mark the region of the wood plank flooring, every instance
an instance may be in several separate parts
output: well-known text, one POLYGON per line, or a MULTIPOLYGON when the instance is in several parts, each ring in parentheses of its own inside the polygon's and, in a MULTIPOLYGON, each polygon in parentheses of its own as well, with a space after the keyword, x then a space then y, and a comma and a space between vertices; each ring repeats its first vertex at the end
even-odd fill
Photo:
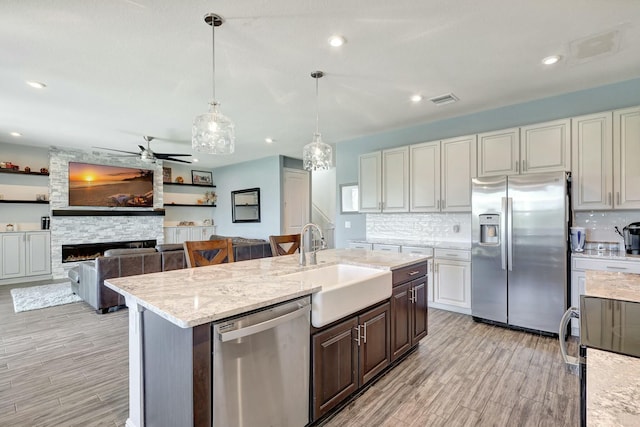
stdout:
MULTIPOLYGON (((567 373, 562 365, 557 340, 476 323, 469 316, 429 309, 429 334, 404 362, 377 382, 356 400, 322 425, 332 427, 415 426, 577 426, 579 418, 578 378, 567 373)), ((124 426, 128 412, 128 354, 127 309, 99 316, 83 302, 14 314, 9 290, 14 286, 0 286, 0 426, 124 426)))

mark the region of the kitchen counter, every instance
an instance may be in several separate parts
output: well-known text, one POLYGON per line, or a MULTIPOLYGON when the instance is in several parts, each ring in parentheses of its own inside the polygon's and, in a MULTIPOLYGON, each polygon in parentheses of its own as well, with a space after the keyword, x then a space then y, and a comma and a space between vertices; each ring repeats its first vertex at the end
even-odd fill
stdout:
POLYGON ((640 255, 634 255, 628 254, 624 251, 615 252, 607 251, 590 250, 586 250, 580 253, 576 252, 572 252, 572 257, 577 258, 601 259, 618 260, 637 262, 640 262, 640 255))
MULTIPOLYGON (((626 426, 640 426, 640 358, 615 353, 594 348, 589 348, 587 354, 588 365, 587 372, 587 417, 588 425, 593 427, 626 426)), ((640 302, 640 274, 600 271, 594 271, 589 270, 586 275, 585 294, 587 296, 635 302, 640 302)))
POLYGON ((188 328, 237 315, 317 292, 321 287, 303 280, 288 280, 286 274, 307 270, 333 264, 341 263, 387 270, 393 270, 432 257, 413 254, 391 253, 353 249, 320 250, 317 254, 318 265, 302 267, 298 265, 299 255, 272 257, 233 263, 110 279, 105 281, 105 285, 126 297, 128 306, 130 301, 155 313, 181 328, 188 328))
POLYGON ((350 239, 350 242, 359 243, 386 244, 391 245, 416 247, 435 248, 452 249, 471 250, 471 242, 438 241, 411 241, 399 239, 388 239, 366 238, 360 238, 358 239, 350 239))

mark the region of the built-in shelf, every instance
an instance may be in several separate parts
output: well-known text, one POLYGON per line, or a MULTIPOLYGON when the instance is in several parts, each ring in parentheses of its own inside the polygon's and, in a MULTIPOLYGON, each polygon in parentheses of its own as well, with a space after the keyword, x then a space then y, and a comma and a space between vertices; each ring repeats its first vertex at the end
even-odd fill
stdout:
POLYGON ((172 203, 168 203, 170 204, 165 204, 162 206, 167 207, 216 207, 216 205, 198 204, 186 204, 172 203))
POLYGON ((52 215, 55 216, 165 216, 165 209, 147 210, 96 210, 88 209, 84 210, 74 209, 60 209, 56 210, 52 210, 52 215))
POLYGON ((238 204, 234 206, 238 207, 257 207, 260 205, 258 204, 238 204))
POLYGON ((0 200, 0 203, 4 203, 23 204, 49 204, 49 201, 28 200, 27 200, 0 200))
POLYGON ((174 183, 164 182, 163 185, 168 186, 187 186, 205 188, 216 188, 216 186, 214 185, 203 185, 199 184, 179 183, 174 183))
POLYGON ((49 176, 49 173, 32 172, 18 171, 12 169, 4 168, 0 168, 0 173, 19 174, 30 175, 49 176))

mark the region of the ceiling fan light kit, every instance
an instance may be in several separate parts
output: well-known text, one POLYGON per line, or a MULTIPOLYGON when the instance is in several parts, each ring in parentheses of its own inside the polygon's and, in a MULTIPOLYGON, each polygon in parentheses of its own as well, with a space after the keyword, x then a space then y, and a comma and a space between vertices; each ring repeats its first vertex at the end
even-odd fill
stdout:
POLYGON ((209 112, 196 116, 193 122, 192 133, 192 148, 196 151, 209 154, 232 154, 235 149, 235 128, 233 122, 219 111, 219 104, 215 99, 215 27, 220 26, 224 22, 223 18, 216 14, 210 13, 204 17, 205 22, 212 27, 212 53, 213 63, 212 83, 213 89, 209 112))
POLYGON ((319 118, 318 95, 318 79, 323 77, 324 73, 321 71, 316 71, 311 73, 311 77, 316 80, 316 131, 314 134, 312 142, 304 146, 303 151, 303 166, 305 170, 313 171, 320 170, 329 170, 333 165, 332 147, 322 141, 321 135, 319 131, 319 118))

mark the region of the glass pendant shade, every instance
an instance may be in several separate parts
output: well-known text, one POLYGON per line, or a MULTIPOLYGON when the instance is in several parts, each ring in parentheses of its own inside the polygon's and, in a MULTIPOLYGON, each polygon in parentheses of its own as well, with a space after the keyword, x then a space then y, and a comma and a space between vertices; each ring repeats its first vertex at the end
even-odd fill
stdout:
POLYGON ((322 141, 320 133, 315 133, 312 142, 304 146, 303 151, 303 166, 305 170, 315 171, 318 170, 327 170, 332 168, 332 147, 322 141))
POLYGON ((235 147, 235 131, 233 122, 225 116, 219 112, 218 104, 214 102, 210 104, 210 112, 196 116, 193 122, 192 133, 192 148, 196 151, 209 154, 233 154, 235 147))

